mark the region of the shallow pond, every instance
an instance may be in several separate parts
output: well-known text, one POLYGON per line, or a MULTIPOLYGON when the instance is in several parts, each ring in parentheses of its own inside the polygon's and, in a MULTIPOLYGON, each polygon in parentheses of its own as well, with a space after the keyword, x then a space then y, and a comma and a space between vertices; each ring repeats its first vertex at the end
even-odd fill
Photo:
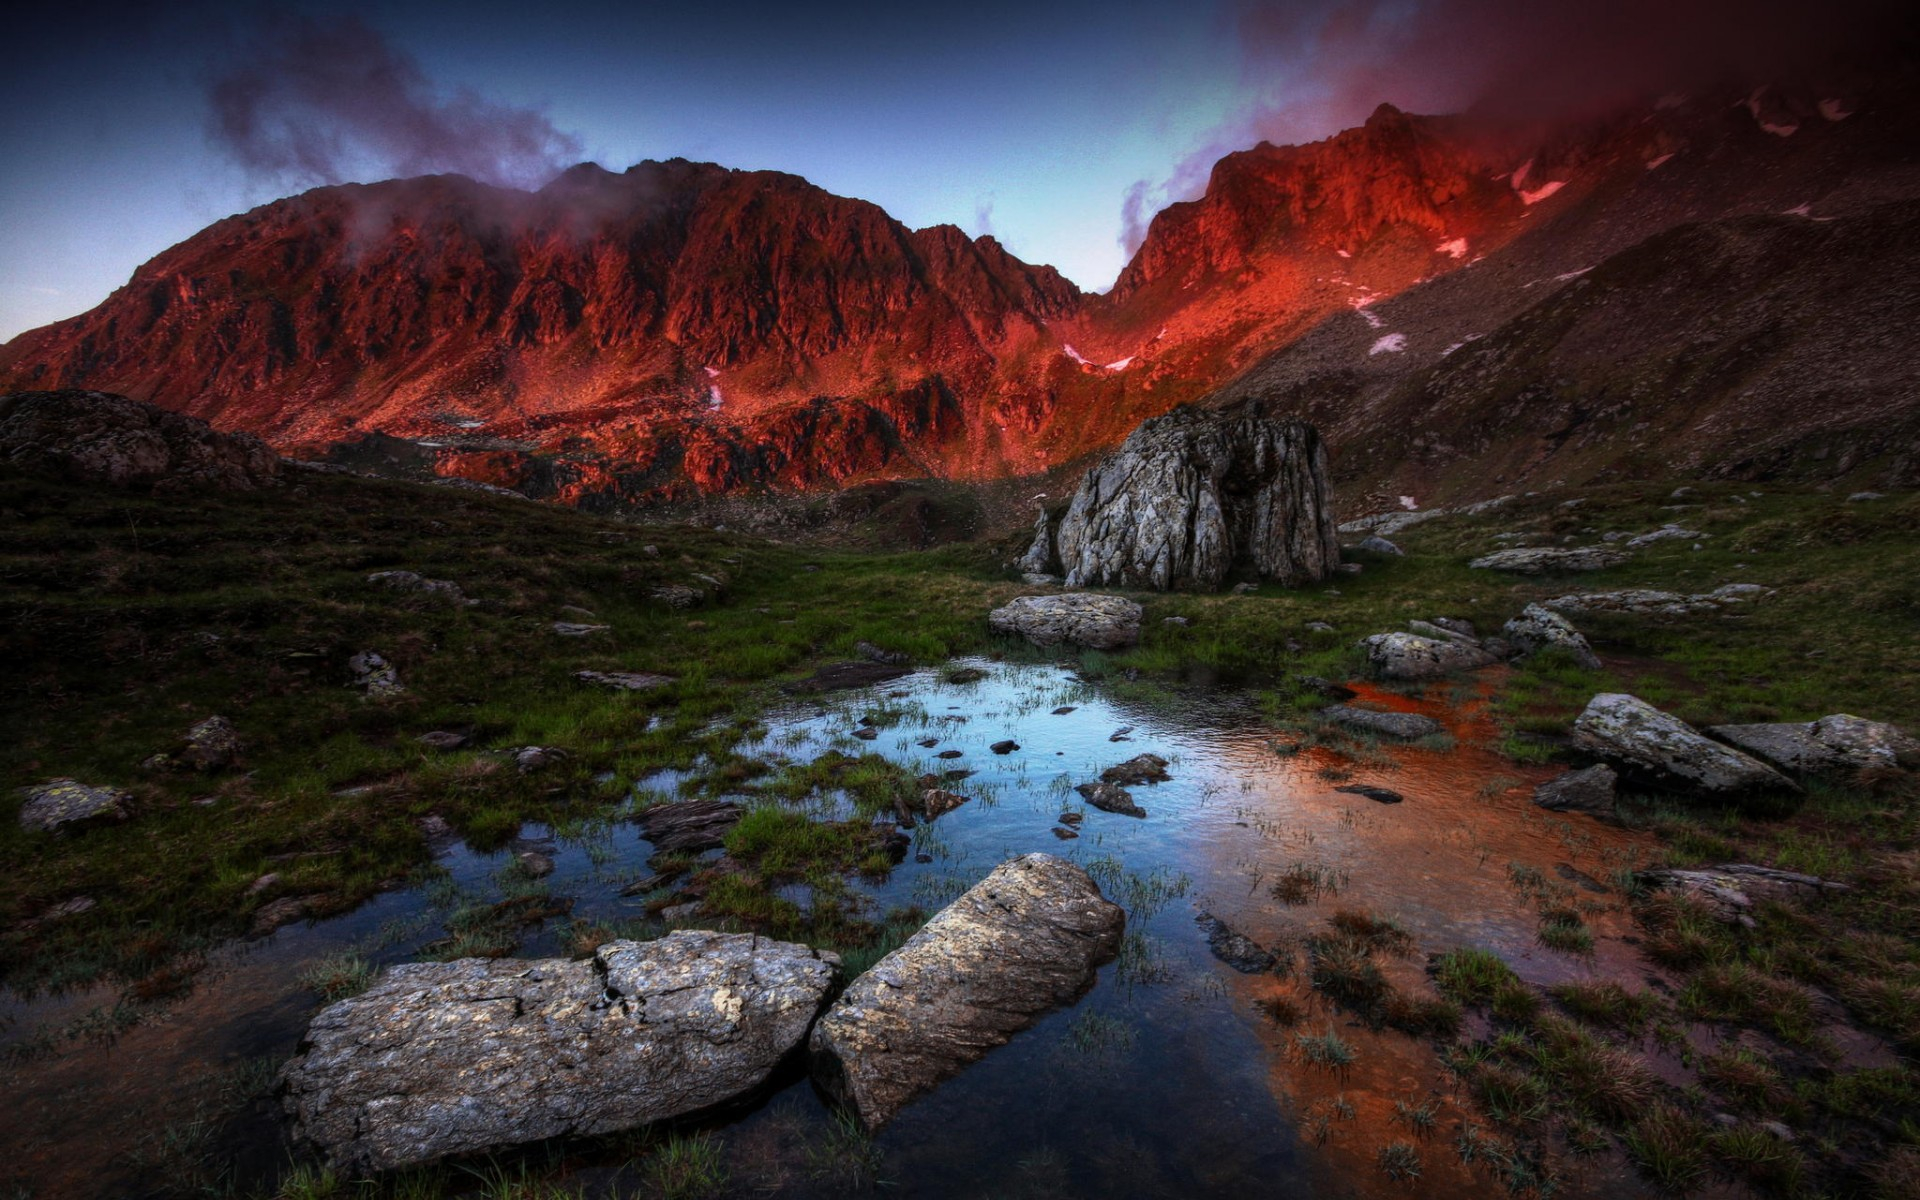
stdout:
MULTIPOLYGON (((1602 976, 1637 984, 1643 971, 1616 894, 1601 882, 1650 850, 1642 836, 1533 808, 1530 786, 1552 772, 1519 768, 1492 752, 1481 691, 1422 701, 1368 691, 1362 701, 1437 715, 1449 728, 1440 745, 1296 748, 1238 692, 1216 691, 1149 706, 1122 701, 1056 666, 967 661, 987 678, 953 685, 935 670, 768 715, 764 738, 741 752, 800 763, 828 750, 881 753, 919 772, 974 771, 952 787, 972 802, 916 829, 907 859, 881 884, 858 883, 873 911, 917 903, 930 913, 1010 856, 1041 849, 1082 863, 1129 913, 1127 945, 1089 993, 911 1106, 875 1139, 879 1177, 909 1196, 1329 1196, 1403 1194, 1381 1167, 1381 1148, 1405 1140, 1418 1151, 1423 1195, 1485 1195, 1501 1189, 1452 1149, 1465 1108, 1429 1041, 1367 1026, 1332 1007, 1306 984, 1302 940, 1343 907, 1397 919, 1416 944, 1386 970, 1402 991, 1425 994, 1425 956, 1467 944, 1493 950, 1533 984, 1602 976), (1171 781, 1132 789, 1144 820, 1090 809, 1071 788, 1142 752, 1167 758, 1171 781), (1542 891, 1583 902, 1596 942, 1592 955, 1559 954, 1538 942, 1542 891), (1294 962, 1291 974, 1242 974, 1210 953, 1203 912, 1294 962), (1298 1039, 1331 1031, 1353 1047, 1345 1069, 1309 1065, 1298 1039), (863 714, 897 715, 871 742, 852 737, 863 714), (1435 1114, 1430 1133, 1396 1118, 1396 1101, 1435 1114), (1381 785, 1405 797, 1387 805, 1336 787, 1381 785), (1056 816, 1082 812, 1078 838, 1058 838, 1056 816)), ((270 1177, 290 1152, 268 1105, 238 1124, 196 1120, 292 1050, 317 1003, 299 976, 324 956, 353 949, 380 963, 408 960, 436 938, 456 897, 498 895, 514 850, 482 855, 456 843, 443 849, 441 882, 383 895, 353 913, 227 949, 164 1016, 9 1067, 0 1141, 13 1149, 5 1169, 44 1197, 119 1194, 134 1176, 133 1159, 198 1154, 235 1160, 242 1183, 270 1177)), ((714 1122, 741 1192, 834 1196, 847 1189, 819 1148, 833 1142, 833 1117, 797 1070, 762 1101, 714 1122)), ((575 839, 532 825, 522 835, 554 858, 548 889, 573 901, 572 916, 607 921, 640 917, 643 901, 620 896, 652 851, 630 822, 617 821, 575 839)), ((9 1040, 100 1018, 107 993, 0 1002, 9 1040)), ((1562 1194, 1613 1196, 1640 1190, 1615 1155, 1560 1166, 1562 1194)), ((590 1194, 623 1176, 596 1150, 569 1163, 590 1194)), ((521 944, 525 956, 561 953, 560 920, 521 944)), ((676 777, 654 776, 636 787, 670 792, 676 777)), ((827 816, 843 803, 830 795, 813 802, 827 816)))

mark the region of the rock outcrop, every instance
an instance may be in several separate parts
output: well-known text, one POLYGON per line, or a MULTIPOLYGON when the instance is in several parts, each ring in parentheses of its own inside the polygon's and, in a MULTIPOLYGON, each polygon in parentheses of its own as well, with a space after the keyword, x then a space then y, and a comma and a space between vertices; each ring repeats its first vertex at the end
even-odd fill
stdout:
POLYGON ((1140 425, 1114 453, 1086 474, 1059 526, 1055 542, 1068 586, 1109 585, 1157 589, 1217 590, 1235 566, 1290 587, 1326 579, 1340 560, 1330 507, 1328 453, 1316 429, 1300 421, 1271 418, 1259 401, 1248 399, 1218 411, 1184 407, 1140 425))
POLYGON ((977 1060, 1052 1009, 1075 1000, 1092 986, 1095 968, 1116 955, 1126 919, 1123 909, 1107 900, 1084 870, 1054 855, 1028 854, 1004 863, 935 916, 921 930, 852 983, 815 1026, 810 1042, 815 1078, 872 1129, 883 1125, 908 1103, 977 1060))
POLYGON ((1616 693, 1596 694, 1574 724, 1573 744, 1653 783, 1722 798, 1741 798, 1768 793, 1800 791, 1798 786, 1761 761, 1706 737, 1676 718, 1631 695, 1616 693))
POLYGON ((1476 669, 1493 664, 1498 658, 1470 639, 1458 638, 1437 639, 1410 633, 1394 632, 1369 636, 1363 641, 1371 668, 1381 678, 1399 680, 1421 680, 1441 678, 1451 673, 1476 669))
POLYGON ((258 437, 216 432, 204 421, 111 393, 68 389, 21 392, 0 396, 0 459, 19 467, 48 471, 73 479, 119 487, 149 487, 162 494, 214 489, 244 491, 272 484, 279 476, 282 462, 258 437))
POLYGON ((1595 571, 1618 565, 1627 561, 1629 557, 1625 552, 1605 547, 1580 547, 1576 548, 1521 548, 1497 551, 1473 560, 1468 564, 1472 568, 1498 570, 1524 574, 1542 574, 1575 571, 1595 571))
POLYGON ((839 961, 833 955, 752 935, 681 931, 652 942, 615 941, 602 946, 591 960, 465 960, 390 966, 367 992, 331 1005, 314 1018, 298 1055, 284 1069, 285 1103, 298 1135, 340 1169, 386 1170, 560 1136, 605 1134, 704 1109, 755 1090, 805 1037, 833 982, 839 961))
POLYGON ((1639 881, 1650 887, 1680 892, 1701 902, 1718 920, 1751 928, 1755 923, 1749 914, 1756 900, 1802 901, 1826 894, 1850 890, 1848 885, 1814 876, 1757 865, 1743 864, 1721 864, 1697 869, 1661 869, 1637 873, 1639 881))
POLYGON ((1143 611, 1140 605, 1121 597, 1087 593, 1067 593, 1055 595, 1019 597, 989 614, 989 626, 997 632, 1022 635, 1036 646, 1046 647, 1066 643, 1093 649, 1114 649, 1132 645, 1138 642, 1143 611))
POLYGON ((1786 770, 1807 775, 1842 775, 1868 768, 1920 768, 1920 742, 1892 725, 1845 714, 1834 714, 1806 723, 1774 723, 1714 726, 1707 731, 1715 737, 1786 770))
POLYGON ((1522 655, 1529 655, 1546 650, 1560 651, 1585 668, 1596 671, 1601 665, 1586 638, 1564 617, 1537 604, 1529 604, 1519 616, 1507 622, 1503 628, 1503 634, 1512 647, 1522 655))

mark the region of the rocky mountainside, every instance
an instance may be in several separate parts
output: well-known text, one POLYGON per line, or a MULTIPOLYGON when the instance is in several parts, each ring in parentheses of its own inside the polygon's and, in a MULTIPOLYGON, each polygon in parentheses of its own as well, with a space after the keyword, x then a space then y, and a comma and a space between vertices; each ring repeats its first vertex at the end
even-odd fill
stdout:
POLYGON ((1258 146, 1220 160, 1203 197, 1162 211, 1110 294, 1085 296, 1061 276, 948 226, 911 232, 874 205, 832 195, 796 177, 673 160, 614 174, 583 164, 531 194, 446 176, 320 189, 223 221, 156 258, 99 308, 0 346, 0 387, 109 389, 262 436, 285 453, 311 456, 374 434, 407 440, 423 469, 597 505, 926 477, 973 481, 1060 472, 1183 402, 1261 393, 1324 431, 1340 489, 1454 498, 1537 483, 1677 472, 1911 480, 1920 388, 1901 339, 1918 314, 1920 170, 1912 138, 1920 88, 1905 74, 1839 85, 1746 87, 1649 101, 1575 124, 1530 127, 1378 109, 1364 125, 1309 146, 1258 146))

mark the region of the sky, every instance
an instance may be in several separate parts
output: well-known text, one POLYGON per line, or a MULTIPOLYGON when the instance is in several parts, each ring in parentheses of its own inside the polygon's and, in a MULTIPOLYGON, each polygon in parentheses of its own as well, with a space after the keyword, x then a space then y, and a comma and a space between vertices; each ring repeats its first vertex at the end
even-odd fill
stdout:
POLYGON ((8 70, 0 73, 0 339, 93 307, 145 260, 221 218, 315 185, 449 170, 534 188, 573 161, 595 161, 612 170, 673 156, 796 173, 831 191, 876 202, 913 229, 944 222, 997 237, 1023 260, 1050 263, 1089 291, 1108 288, 1160 206, 1199 194, 1214 159, 1264 138, 1303 142, 1360 122, 1383 99, 1414 111, 1453 111, 1497 93, 1530 105, 1571 107, 1623 86, 1658 86, 1716 56, 1756 58, 1817 39, 1859 0, 1813 6, 1765 0, 1627 0, 1572 6, 1533 0, 984 0, 968 5, 766 3, 422 3, 62 0, 13 21, 8 70), (1819 26, 1795 27, 1799 10, 1817 15, 1819 26))

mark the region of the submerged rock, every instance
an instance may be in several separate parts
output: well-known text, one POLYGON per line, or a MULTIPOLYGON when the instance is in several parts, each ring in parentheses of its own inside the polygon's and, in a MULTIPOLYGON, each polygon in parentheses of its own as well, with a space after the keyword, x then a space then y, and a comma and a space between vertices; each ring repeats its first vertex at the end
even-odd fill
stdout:
POLYGON ((1365 732, 1408 740, 1413 740, 1442 732, 1443 726, 1435 719, 1418 714, 1401 712, 1386 712, 1343 705, 1335 705, 1321 710, 1319 715, 1325 720, 1365 732))
POLYGON ((298 1055, 283 1069, 284 1101, 299 1139, 317 1146, 330 1164, 345 1170, 388 1170, 565 1135, 588 1136, 624 1130, 710 1107, 758 1089, 805 1036, 834 979, 838 958, 810 948, 751 935, 680 931, 653 942, 608 942, 589 961, 474 959, 390 966, 366 993, 331 1005, 313 1019, 298 1055))
POLYGON ((1519 616, 1507 622, 1502 631, 1509 643, 1523 656, 1550 649, 1561 651, 1585 668, 1596 671, 1601 665, 1586 638, 1564 617, 1537 604, 1529 604, 1519 616))
POLYGON ((28 830, 49 831, 65 826, 94 821, 119 821, 128 818, 131 795, 119 789, 84 785, 70 778, 60 778, 20 790, 25 802, 18 815, 19 825, 28 830))
POLYGON ((1248 399, 1216 411, 1183 406, 1139 426, 1116 451, 1085 475, 1058 527, 1055 546, 1069 586, 1110 585, 1156 589, 1217 590, 1235 565, 1290 587, 1326 579, 1340 559, 1330 507, 1327 451, 1316 429, 1300 421, 1271 418, 1260 401, 1248 399))
POLYGON ((1602 763, 1585 769, 1567 772, 1538 786, 1533 793, 1533 804, 1548 810, 1578 812, 1610 819, 1615 811, 1617 776, 1613 769, 1602 763))
POLYGON ((1575 548, 1520 548, 1498 551, 1473 560, 1468 565, 1473 568, 1497 570, 1526 574, 1538 574, 1569 571, 1595 571, 1618 565, 1627 561, 1629 556, 1624 552, 1604 547, 1579 547, 1575 548))
POLYGON ((1136 803, 1129 792, 1119 785, 1106 782, 1095 782, 1076 786, 1075 790, 1092 806, 1106 812, 1142 818, 1147 817, 1147 812, 1136 803))
POLYGON ((726 835, 745 813, 742 807, 733 801, 718 799, 695 799, 655 805, 640 812, 633 820, 657 852, 696 852, 721 847, 726 835))
POLYGON ((1363 796, 1378 803, 1387 804, 1398 804, 1404 802, 1405 796, 1393 790, 1373 785, 1350 784, 1334 788, 1335 792, 1363 796))
POLYGON ((989 613, 989 626, 997 632, 1024 635, 1032 644, 1043 647, 1066 643, 1093 649, 1114 649, 1132 645, 1138 642, 1143 611, 1140 605, 1121 597, 1087 593, 1066 593, 1057 595, 1020 597, 989 613))
POLYGON ((1573 744, 1654 782, 1719 797, 1734 798, 1774 792, 1799 792, 1796 784, 1758 760, 1712 740, 1676 718, 1630 695, 1617 693, 1596 694, 1574 724, 1573 744))
POLYGON ((1840 775, 1868 768, 1920 768, 1920 742, 1893 725, 1859 718, 1848 714, 1834 714, 1806 723, 1775 723, 1714 726, 1707 731, 1714 736, 1786 770, 1809 775, 1840 775))
POLYGON ((1273 970, 1278 962, 1277 956, 1207 912, 1201 912, 1195 919, 1205 933, 1210 951, 1214 957, 1243 974, 1257 974, 1273 970))
POLYGON ((1394 632, 1372 635, 1362 640, 1371 668, 1382 678, 1400 680, 1420 680, 1441 678, 1452 673, 1471 670, 1490 665, 1497 661, 1494 655, 1472 642, 1424 637, 1413 633, 1394 632))
POLYGON ((815 1079, 871 1129, 881 1127, 909 1102, 962 1070, 1057 1006, 1077 1000, 1093 983, 1095 969, 1118 953, 1125 912, 1107 900, 1084 870, 1051 854, 1029 854, 1006 862, 936 915, 920 931, 852 983, 815 1026, 810 1043, 815 1079))

